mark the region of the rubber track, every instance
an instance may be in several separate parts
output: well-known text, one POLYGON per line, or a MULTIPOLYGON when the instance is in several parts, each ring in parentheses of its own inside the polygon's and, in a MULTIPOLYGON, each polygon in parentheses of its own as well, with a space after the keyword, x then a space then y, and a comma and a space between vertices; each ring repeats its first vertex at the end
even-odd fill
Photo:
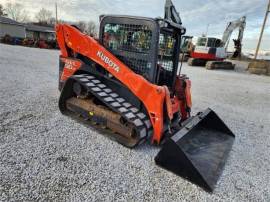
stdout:
POLYGON ((101 101, 105 105, 113 111, 119 113, 123 117, 130 123, 134 124, 137 133, 140 137, 138 144, 142 142, 147 139, 147 137, 151 135, 153 130, 151 123, 147 115, 143 113, 137 108, 120 96, 94 76, 85 74, 78 75, 74 75, 69 79, 74 79, 83 86, 84 86, 88 93, 89 92, 101 101))

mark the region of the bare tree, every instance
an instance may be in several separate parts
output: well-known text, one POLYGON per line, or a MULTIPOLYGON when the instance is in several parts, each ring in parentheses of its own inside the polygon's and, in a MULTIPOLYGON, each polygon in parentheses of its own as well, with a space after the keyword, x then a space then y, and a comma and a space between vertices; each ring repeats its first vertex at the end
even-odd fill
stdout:
POLYGON ((39 24, 44 25, 46 25, 50 23, 50 19, 52 18, 52 12, 43 8, 35 15, 37 16, 35 16, 39 24))
POLYGON ((53 17, 51 17, 48 22, 49 25, 55 25, 56 23, 56 19, 53 17))
POLYGON ((86 32, 87 26, 87 25, 84 21, 80 21, 74 24, 83 32, 86 32))
POLYGON ((23 8, 22 4, 16 3, 7 3, 6 5, 6 9, 5 9, 8 16, 9 17, 14 20, 20 22, 24 22, 28 21, 29 17, 26 10, 23 8))
POLYGON ((90 21, 87 23, 87 26, 86 33, 92 36, 96 36, 97 34, 97 27, 95 23, 96 22, 90 21))
POLYGON ((7 16, 6 12, 5 14, 5 9, 3 7, 1 3, 0 5, 0 16, 7 16))

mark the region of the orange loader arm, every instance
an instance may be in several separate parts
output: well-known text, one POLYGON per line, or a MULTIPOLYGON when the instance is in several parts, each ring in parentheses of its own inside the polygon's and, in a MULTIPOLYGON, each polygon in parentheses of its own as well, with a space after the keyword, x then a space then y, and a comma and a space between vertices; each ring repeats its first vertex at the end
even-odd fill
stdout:
MULTIPOLYGON (((153 84, 149 82, 143 77, 135 73, 127 66, 123 63, 110 52, 107 50, 93 38, 81 32, 75 28, 69 25, 63 24, 57 24, 56 27, 56 31, 58 43, 63 57, 69 57, 68 52, 68 48, 87 57, 104 68, 120 81, 136 96, 140 99, 144 105, 149 115, 153 128, 153 133, 152 142, 159 144, 161 140, 163 131, 163 110, 164 102, 170 102, 170 98, 167 92, 168 91, 166 86, 158 86, 153 84)), ((167 103, 167 105, 171 105, 171 103, 167 103)))

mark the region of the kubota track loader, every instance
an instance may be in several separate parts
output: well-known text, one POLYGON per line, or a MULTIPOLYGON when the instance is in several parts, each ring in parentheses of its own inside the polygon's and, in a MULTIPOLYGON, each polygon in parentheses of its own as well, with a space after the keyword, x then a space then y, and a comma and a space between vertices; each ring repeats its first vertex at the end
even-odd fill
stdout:
POLYGON ((57 38, 61 53, 60 57, 59 86, 61 93, 59 101, 59 107, 62 113, 69 116, 75 117, 107 134, 115 140, 128 147, 134 147, 148 140, 156 144, 161 144, 162 148, 155 160, 158 165, 198 184, 207 190, 212 191, 233 143, 234 135, 212 110, 208 109, 194 116, 190 116, 191 108, 190 80, 186 75, 182 75, 178 67, 181 37, 185 32, 180 18, 171 1, 166 0, 165 19, 126 16, 108 15, 100 17, 100 24, 99 41, 83 33, 76 27, 60 23, 56 27, 57 38))

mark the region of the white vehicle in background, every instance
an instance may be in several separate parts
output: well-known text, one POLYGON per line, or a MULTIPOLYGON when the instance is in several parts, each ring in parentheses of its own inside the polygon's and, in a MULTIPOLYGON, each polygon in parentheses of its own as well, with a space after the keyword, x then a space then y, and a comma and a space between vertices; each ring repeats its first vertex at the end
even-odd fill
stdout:
POLYGON ((245 16, 233 22, 229 22, 224 32, 222 39, 211 37, 199 37, 196 44, 194 49, 191 54, 191 58, 187 61, 190 66, 202 66, 206 65, 206 69, 234 69, 234 65, 230 62, 224 61, 227 57, 227 49, 232 33, 235 29, 239 28, 238 38, 233 40, 235 46, 235 50, 232 56, 234 58, 241 57, 242 47, 242 43, 243 35, 246 23, 246 18, 245 16))

